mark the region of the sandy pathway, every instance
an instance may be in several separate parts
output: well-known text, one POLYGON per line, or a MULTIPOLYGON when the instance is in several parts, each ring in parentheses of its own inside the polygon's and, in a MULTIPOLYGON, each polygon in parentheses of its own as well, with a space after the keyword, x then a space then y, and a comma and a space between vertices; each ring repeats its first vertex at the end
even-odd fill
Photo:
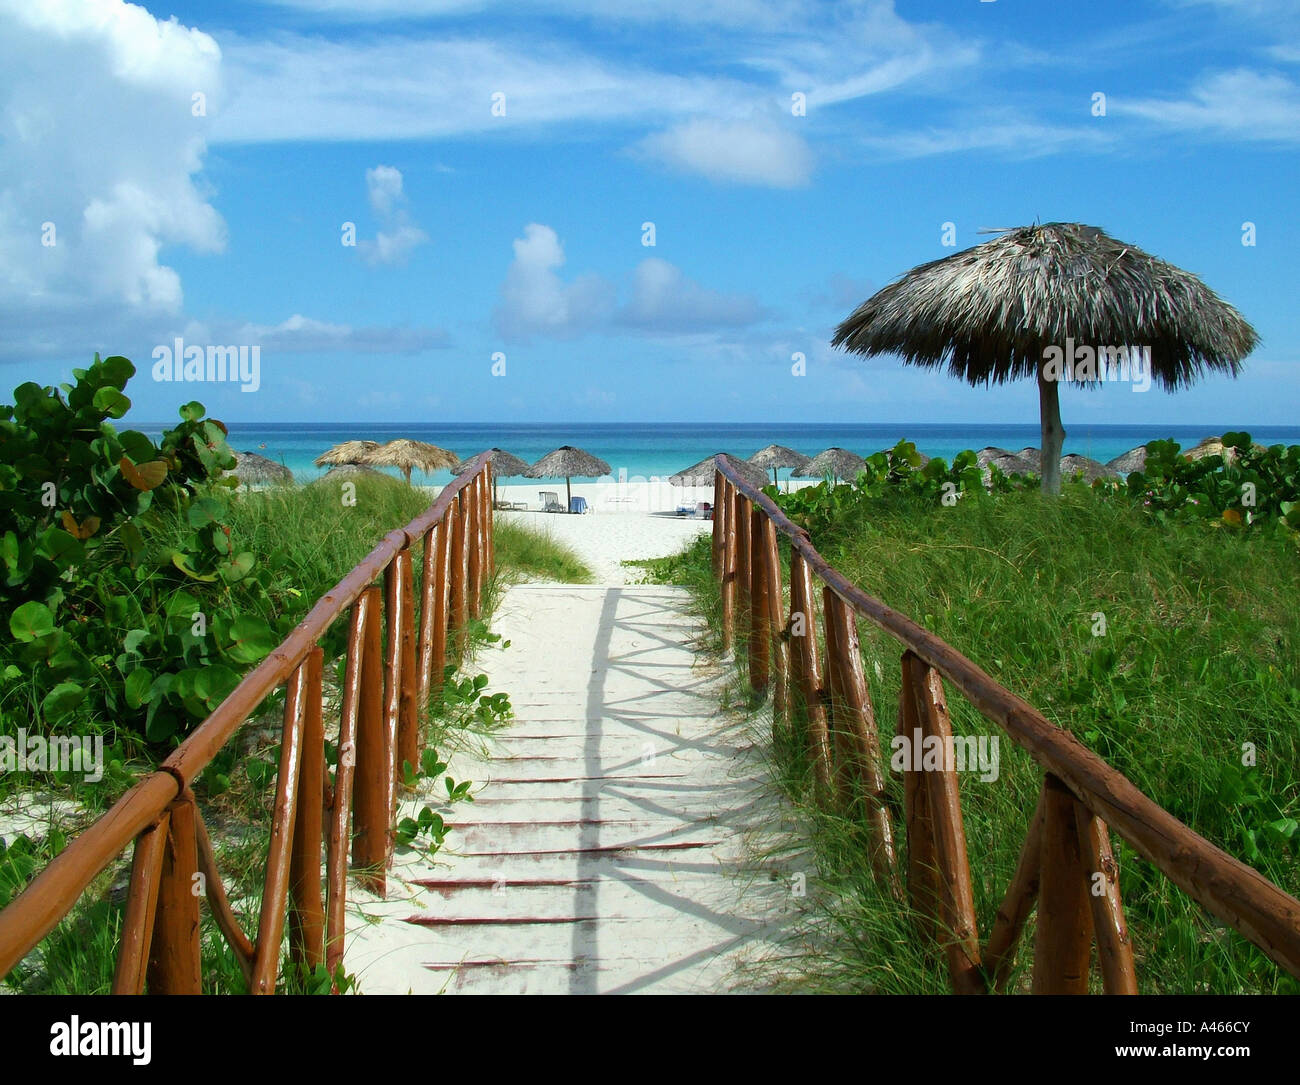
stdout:
POLYGON ((452 775, 474 779, 478 800, 445 811, 455 828, 438 863, 399 852, 385 902, 358 893, 345 961, 365 992, 551 992, 716 991, 733 986, 733 965, 764 949, 791 917, 790 885, 781 872, 745 860, 750 842, 780 820, 780 805, 767 783, 762 756, 718 709, 719 674, 701 668, 690 645, 695 623, 683 614, 684 592, 666 587, 525 585, 508 589, 493 625, 512 645, 478 660, 491 675, 491 689, 509 691, 518 719, 478 754, 453 754, 452 775))

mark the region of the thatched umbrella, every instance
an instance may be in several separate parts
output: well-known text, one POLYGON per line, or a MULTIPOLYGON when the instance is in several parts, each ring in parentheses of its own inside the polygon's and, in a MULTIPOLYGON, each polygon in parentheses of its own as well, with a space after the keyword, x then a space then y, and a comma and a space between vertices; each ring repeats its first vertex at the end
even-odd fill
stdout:
POLYGON ((1132 449, 1113 459, 1105 465, 1118 474, 1125 475, 1136 472, 1144 471, 1147 457, 1147 446, 1143 444, 1132 449))
POLYGON ((363 455, 379 447, 378 442, 370 440, 347 440, 333 447, 314 460, 316 467, 350 465, 359 463, 363 455))
POLYGON ((452 452, 431 444, 401 437, 369 451, 358 458, 357 462, 367 466, 390 466, 400 468, 409 484, 412 469, 416 467, 426 473, 446 468, 453 468, 460 459, 452 452))
POLYGON ((866 462, 863 457, 839 447, 833 446, 826 449, 811 459, 806 467, 792 472, 792 477, 805 478, 822 478, 831 477, 837 482, 841 479, 856 478, 858 474, 866 468, 866 462))
POLYGON ((749 457, 749 462, 754 464, 765 470, 771 469, 773 473, 773 484, 778 486, 777 473, 779 468, 805 469, 811 462, 809 457, 785 446, 770 444, 749 457))
MULTIPOLYGON (((504 477, 525 476, 530 466, 524 461, 515 456, 494 446, 490 451, 489 460, 492 465, 493 473, 493 504, 497 505, 497 477, 504 477)), ((468 467, 470 460, 465 460, 458 463, 451 468, 453 474, 458 475, 464 472, 468 467)))
POLYGON ((525 472, 527 478, 553 478, 564 477, 566 481, 566 511, 571 511, 571 477, 585 478, 598 477, 612 473, 608 463, 580 449, 566 445, 556 449, 540 459, 525 472))
POLYGON ((1115 478, 1119 476, 1116 470, 1088 457, 1076 454, 1071 454, 1061 458, 1059 468, 1062 477, 1071 477, 1076 474, 1082 474, 1084 482, 1091 483, 1100 478, 1115 478))
POLYGON ((1257 334, 1241 315, 1193 275, 1110 237, 1099 229, 1076 223, 1050 223, 1013 229, 973 248, 921 265, 868 299, 837 327, 832 344, 865 355, 899 353, 910 365, 942 367, 973 385, 1035 377, 1039 387, 1044 492, 1060 492, 1059 457, 1064 436, 1059 413, 1059 382, 1096 383, 1096 357, 1090 370, 1075 367, 1087 356, 1064 357, 1067 349, 1120 345, 1150 349, 1151 379, 1170 391, 1191 383, 1207 369, 1237 376, 1242 359, 1259 343, 1257 334))
POLYGON ((291 470, 285 466, 253 452, 231 452, 235 460, 235 466, 230 472, 244 485, 268 484, 273 485, 293 485, 294 477, 291 470))
MULTIPOLYGON (((709 456, 704 460, 669 477, 670 484, 678 487, 707 486, 714 486, 716 466, 715 456, 709 456)), ((740 475, 756 489, 760 490, 768 484, 765 472, 751 463, 733 456, 728 456, 729 463, 740 475)))
POLYGON ((373 468, 362 465, 349 463, 333 467, 316 481, 323 482, 328 480, 339 481, 355 480, 364 477, 386 477, 373 468))

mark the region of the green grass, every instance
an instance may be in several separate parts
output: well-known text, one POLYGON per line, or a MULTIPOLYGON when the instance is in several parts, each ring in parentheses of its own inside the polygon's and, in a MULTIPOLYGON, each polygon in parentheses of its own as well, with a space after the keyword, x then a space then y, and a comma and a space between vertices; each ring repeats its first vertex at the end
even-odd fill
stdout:
MULTIPOLYGON (((1300 567, 1293 544, 1279 536, 1212 531, 1199 524, 1161 527, 1130 506, 1078 486, 1055 501, 1031 492, 965 499, 952 509, 882 499, 869 517, 834 537, 813 540, 828 560, 862 588, 928 627, 1103 757, 1173 815, 1295 896, 1300 894, 1300 831, 1300 567)), ((821 889, 800 935, 797 977, 782 980, 803 989, 918 993, 947 990, 943 963, 919 946, 909 919, 874 882, 857 822, 812 810, 802 747, 778 731, 772 751, 785 789, 809 818, 821 889)), ((1238 935, 1212 918, 1116 837, 1124 905, 1134 940, 1140 987, 1143 992, 1298 991, 1300 986, 1238 935)), ((1041 770, 1005 736, 1000 736, 1000 778, 990 783, 962 773, 961 796, 980 930, 986 937, 1017 858, 1041 782, 1041 770)), ((859 623, 865 671, 882 736, 882 757, 887 764, 898 699, 901 645, 868 623, 859 623)), ((701 609, 716 625, 717 593, 708 572, 708 547, 697 543, 676 579, 693 586, 701 609)), ((957 734, 1001 735, 951 688, 949 703, 957 734)), ((1013 988, 1026 981, 1033 922, 1024 937, 1013 988)), ((898 825, 902 782, 891 774, 889 799, 898 825)), ((758 708, 753 724, 770 728, 770 713, 758 708)))
MULTIPOLYGON (((280 554, 272 595, 280 617, 296 622, 391 530, 405 525, 429 506, 431 495, 380 475, 355 479, 355 504, 344 504, 343 491, 331 482, 243 494, 233 503, 228 522, 238 545, 259 555, 280 554)), ((233 907, 251 937, 256 928, 269 835, 274 775, 267 772, 279 754, 274 733, 257 729, 277 727, 284 694, 278 690, 217 756, 195 785, 233 907)), ((96 880, 73 911, 0 986, 22 993, 106 993, 112 983, 130 851, 96 880)), ((472 623, 458 673, 466 676, 478 654, 495 643, 488 626, 503 586, 514 579, 537 576, 568 582, 590 582, 591 572, 563 545, 527 527, 498 521, 495 526, 497 573, 485 589, 483 621, 472 623)), ((0 851, 0 908, 57 854, 69 839, 154 765, 142 759, 100 786, 76 786, 76 797, 85 807, 75 824, 53 827, 41 840, 8 840, 9 849, 0 851)), ((430 706, 423 741, 448 756, 451 750, 493 723, 476 709, 479 693, 465 700, 446 699, 430 706)), ((236 961, 204 907, 201 935, 206 993, 243 992, 244 983, 236 961)), ((154 543, 160 547, 187 528, 165 520, 155 523, 154 543)), ((52 776, 40 781, 42 789, 71 796, 74 781, 52 776)), ((346 619, 337 620, 326 643, 340 648, 346 619)), ((326 695, 329 701, 335 668, 327 646, 326 695)), ((418 596, 422 562, 412 562, 418 596)), ((326 708, 327 738, 332 716, 326 708)))

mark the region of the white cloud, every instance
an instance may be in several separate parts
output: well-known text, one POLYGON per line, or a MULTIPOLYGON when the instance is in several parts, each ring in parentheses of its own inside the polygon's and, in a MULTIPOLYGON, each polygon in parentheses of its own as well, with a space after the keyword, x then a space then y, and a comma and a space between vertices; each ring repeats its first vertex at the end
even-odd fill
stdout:
POLYGON ((659 258, 652 257, 643 260, 634 273, 632 298, 617 316, 620 323, 651 332, 678 333, 748 325, 759 319, 762 314, 761 308, 753 298, 743 295, 725 294, 702 286, 686 278, 677 267, 659 258))
POLYGON ((220 98, 220 51, 211 37, 117 0, 60 0, 37 4, 0 0, 0 135, 5 167, 0 177, 0 314, 11 349, 90 352, 104 332, 181 311, 184 291, 178 273, 159 259, 164 245, 183 244, 199 251, 219 251, 225 246, 225 224, 195 181, 205 148, 205 118, 192 115, 192 95, 202 92, 210 109, 220 98), (41 245, 46 222, 53 224, 54 246, 41 245), (112 315, 108 324, 91 324, 107 311, 112 315))
POLYGON ((1130 101, 1112 98, 1111 111, 1136 115, 1174 129, 1232 139, 1294 143, 1300 140, 1300 87, 1283 75, 1242 68, 1208 75, 1192 87, 1188 97, 1180 99, 1145 99, 1130 101))
POLYGON ((804 139, 795 132, 772 123, 696 118, 646 138, 636 147, 639 152, 679 170, 698 173, 716 182, 734 182, 783 188, 799 187, 808 183, 812 169, 812 153, 804 139))
MULTIPOLYGON (((295 314, 278 325, 262 325, 250 323, 204 333, 205 341, 237 344, 260 345, 264 352, 297 353, 355 352, 376 354, 413 353, 449 346, 446 331, 430 328, 375 327, 356 327, 341 323, 331 323, 295 314)), ((198 343, 200 339, 192 329, 185 334, 187 339, 198 343)))
POLYGON ((358 242, 357 249, 363 260, 372 265, 401 264, 412 250, 428 240, 428 236, 412 219, 406 207, 407 202, 403 190, 403 177, 400 171, 390 166, 380 165, 366 171, 366 178, 369 202, 385 228, 379 231, 374 241, 363 240, 358 242))
POLYGON ((584 274, 568 284, 562 280, 558 271, 566 263, 563 248, 555 231, 547 226, 534 223, 525 227, 524 236, 513 242, 514 258, 507 271, 501 290, 502 298, 495 315, 498 330, 508 339, 526 339, 535 334, 565 338, 588 331, 608 318, 613 306, 613 290, 602 278, 584 274))

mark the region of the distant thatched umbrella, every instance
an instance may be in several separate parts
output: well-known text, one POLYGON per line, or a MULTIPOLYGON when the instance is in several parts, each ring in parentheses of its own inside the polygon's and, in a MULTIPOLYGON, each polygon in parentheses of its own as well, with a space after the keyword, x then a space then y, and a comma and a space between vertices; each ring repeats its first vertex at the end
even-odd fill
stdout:
POLYGON ((396 439, 363 454, 356 462, 369 466, 390 466, 400 468, 408 484, 412 469, 417 468, 426 473, 455 466, 459 459, 454 453, 434 445, 409 439, 396 439))
POLYGON ((1145 444, 1136 447, 1113 459, 1106 464, 1108 468, 1122 475, 1143 471, 1145 467, 1147 455, 1147 448, 1145 444))
POLYGON ((989 481, 990 474, 989 467, 996 467, 1005 475, 1028 474, 1037 472, 1037 465, 1025 457, 996 446, 988 446, 976 452, 976 460, 983 473, 985 484, 989 481))
POLYGON ((1031 446, 1027 446, 1015 454, 1018 458, 1028 463, 1034 473, 1041 473, 1042 457, 1041 453, 1038 449, 1031 446))
POLYGON ((294 477, 290 469, 281 464, 255 453, 246 452, 231 452, 236 462, 231 472, 243 485, 293 485, 294 477))
MULTIPOLYGON (((493 504, 497 504, 497 477, 525 476, 530 466, 524 461, 515 456, 494 446, 490 451, 489 459, 492 465, 493 472, 493 504)), ((464 472, 468 467, 470 460, 465 460, 458 463, 451 468, 453 474, 458 475, 464 472)))
POLYGON ((770 444, 749 457, 749 462, 754 464, 765 470, 771 469, 773 473, 773 484, 778 485, 777 472, 779 468, 805 469, 811 462, 809 457, 785 446, 770 444))
POLYGON ((1117 471, 1091 458, 1076 454, 1071 454, 1064 457, 1060 460, 1059 468, 1062 477, 1071 477, 1076 474, 1082 474, 1084 482, 1091 483, 1100 478, 1113 478, 1118 477, 1117 471))
MULTIPOLYGON (((716 462, 714 455, 669 477, 670 485, 683 487, 694 486, 713 486, 715 481, 716 462)), ((756 489, 760 490, 768 484, 765 472, 751 463, 733 456, 728 456, 730 465, 748 482, 756 489)))
POLYGON ((379 447, 378 442, 370 440, 347 440, 333 447, 314 460, 316 467, 349 465, 359 463, 362 456, 379 447))
POLYGON ((854 478, 867 466, 863 457, 839 447, 832 446, 813 457, 806 467, 792 472, 792 477, 805 478, 823 478, 830 477, 835 480, 854 478))
POLYGON ((316 481, 321 482, 329 480, 338 481, 354 480, 363 477, 386 477, 373 468, 362 465, 349 463, 333 467, 316 481))
POLYGON ((525 472, 527 478, 553 478, 564 477, 566 481, 566 510, 572 510, 571 477, 585 478, 598 477, 612 473, 608 463, 580 449, 570 446, 561 446, 540 459, 525 472))
POLYGON ((1242 317, 1195 276, 1089 226, 1076 223, 1051 223, 1017 228, 977 246, 919 266, 868 299, 837 327, 832 344, 865 355, 898 353, 909 363, 925 367, 947 366, 950 373, 974 385, 1035 376, 1039 389, 1045 492, 1060 492, 1059 457, 1064 434, 1060 421, 1059 386, 1062 380, 1096 383, 1096 363, 1089 373, 1064 356, 1069 341, 1092 350, 1105 345, 1150 349, 1151 378, 1169 391, 1191 383, 1207 369, 1237 375, 1241 360, 1257 346, 1257 333, 1242 317))

